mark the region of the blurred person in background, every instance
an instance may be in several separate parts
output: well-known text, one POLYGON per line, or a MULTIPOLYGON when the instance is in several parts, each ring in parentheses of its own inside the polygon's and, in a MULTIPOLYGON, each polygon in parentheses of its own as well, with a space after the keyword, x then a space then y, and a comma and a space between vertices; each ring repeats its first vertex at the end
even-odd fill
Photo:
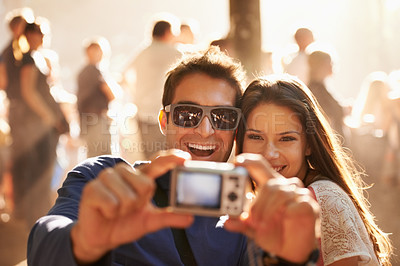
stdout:
POLYGON ((387 113, 390 112, 388 104, 389 104, 389 97, 390 87, 388 81, 388 75, 384 72, 380 71, 378 72, 373 72, 368 75, 363 82, 361 90, 353 107, 352 111, 352 115, 356 118, 358 122, 360 127, 366 126, 375 129, 387 129, 388 119, 387 113))
POLYGON ((8 96, 11 100, 14 96, 14 93, 17 94, 17 88, 19 88, 19 68, 23 53, 27 52, 29 48, 24 35, 23 35, 26 24, 33 22, 34 18, 33 12, 30 8, 24 7, 26 8, 15 9, 6 14, 6 21, 9 27, 12 38, 9 43, 2 52, 0 58, 0 88, 6 90, 8 96))
POLYGON ((26 24, 34 21, 34 15, 32 9, 25 7, 23 8, 15 9, 11 11, 6 14, 6 22, 9 27, 11 35, 11 39, 8 45, 4 49, 1 54, 0 58, 0 88, 5 89, 8 94, 9 98, 13 98, 13 93, 17 90, 15 89, 19 83, 19 76, 18 67, 22 58, 23 54, 28 51, 28 45, 26 41, 25 36, 23 35, 26 24))
POLYGON ((283 72, 296 76, 306 84, 308 84, 309 79, 309 75, 308 54, 306 50, 308 46, 314 42, 314 37, 313 33, 310 29, 306 28, 298 28, 294 35, 294 39, 297 45, 298 50, 294 53, 292 53, 282 58, 282 62, 283 72))
POLYGON ((188 23, 182 23, 180 27, 180 32, 179 36, 177 36, 176 42, 184 44, 192 44, 192 46, 195 42, 195 35, 192 29, 192 26, 188 23))
POLYGON ((346 123, 352 131, 351 136, 351 145, 354 152, 360 161, 365 167, 369 175, 376 178, 382 176, 386 176, 392 167, 393 163, 391 159, 392 150, 394 146, 390 144, 389 137, 394 129, 392 124, 393 118, 393 112, 391 109, 389 97, 390 87, 388 81, 388 75, 382 71, 377 71, 369 74, 364 80, 361 89, 353 106, 351 116, 346 118, 346 123))
POLYGON ((165 149, 165 137, 160 133, 158 122, 158 114, 161 108, 161 102, 164 80, 167 72, 173 63, 182 56, 175 44, 176 38, 173 29, 173 21, 166 18, 165 20, 156 21, 153 27, 152 34, 152 41, 148 46, 141 50, 132 63, 130 63, 125 72, 125 76, 131 77, 131 90, 133 90, 133 101, 136 105, 138 109, 137 115, 138 123, 138 127, 141 137, 141 142, 139 146, 139 151, 144 153, 145 158, 149 159, 154 152, 165 149))
POLYGON ((109 103, 115 99, 115 95, 112 89, 111 79, 105 67, 104 60, 110 52, 110 46, 108 41, 103 37, 94 37, 85 41, 84 45, 87 62, 86 66, 79 72, 78 79, 77 104, 79 114, 81 131, 80 136, 86 142, 87 148, 87 157, 92 157, 104 154, 111 154, 111 148, 110 119, 107 114, 109 103))
POLYGON ((199 22, 193 19, 187 19, 181 22, 179 35, 177 36, 175 41, 177 49, 182 53, 194 52, 198 50, 202 49, 201 44, 197 43, 197 39, 199 34, 199 22))
POLYGON ((390 110, 386 115, 391 122, 387 123, 388 129, 388 141, 389 143, 387 151, 385 155, 384 165, 382 179, 385 184, 391 186, 396 186, 400 189, 400 70, 394 70, 389 73, 388 79, 389 85, 391 89, 388 95, 389 101, 388 110, 390 110))
MULTIPOLYGON (((7 98, 2 98, 2 111, 1 124, 7 127, 7 131, 3 131, 4 126, 1 126, 1 135, 7 139, 11 140, 10 135, 15 131, 10 131, 8 122, 9 120, 13 126, 15 123, 13 115, 9 115, 8 108, 12 110, 15 109, 15 99, 21 98, 20 89, 20 72, 23 53, 28 51, 29 47, 23 34, 25 27, 28 22, 33 22, 34 18, 32 9, 25 7, 24 8, 14 9, 7 13, 5 19, 11 34, 11 39, 0 55, 0 89, 5 90, 7 98)), ((7 212, 12 212, 13 207, 12 188, 12 182, 9 174, 4 181, 2 188, 4 194, 3 205, 0 209, 4 209, 7 212)), ((9 144, 3 143, 3 140, 0 150, 1 150, 1 170, 0 185, 1 187, 3 174, 9 171, 12 158, 10 158, 9 144)))
POLYGON ((331 56, 329 53, 321 50, 315 50, 309 54, 308 58, 309 74, 309 81, 307 85, 317 99, 333 129, 344 138, 344 115, 345 115, 343 107, 327 87, 326 81, 333 73, 333 64, 331 56))
POLYGON ((69 125, 60 107, 51 94, 48 79, 50 72, 47 62, 40 50, 42 46, 45 34, 49 34, 49 24, 46 19, 37 17, 34 22, 26 25, 24 33, 29 45, 29 51, 23 57, 21 61, 20 80, 20 98, 15 99, 14 108, 10 109, 10 114, 13 118, 10 122, 13 140, 12 151, 13 155, 12 166, 12 172, 14 188, 15 216, 26 221, 28 228, 33 225, 36 219, 48 211, 51 205, 51 184, 56 157, 56 149, 58 141, 60 135, 69 131, 69 125))

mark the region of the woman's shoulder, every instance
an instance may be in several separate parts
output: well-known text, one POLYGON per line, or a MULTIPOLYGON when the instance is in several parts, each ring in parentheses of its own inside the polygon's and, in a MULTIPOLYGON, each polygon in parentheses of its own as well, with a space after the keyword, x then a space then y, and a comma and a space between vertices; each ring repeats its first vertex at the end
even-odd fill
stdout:
POLYGON ((332 181, 322 179, 324 180, 319 180, 312 183, 309 187, 314 191, 316 198, 322 209, 334 209, 337 211, 356 214, 358 213, 349 195, 338 185, 332 181))
POLYGON ((317 192, 317 191, 321 193, 323 192, 330 193, 335 193, 346 194, 346 193, 339 185, 327 178, 322 176, 316 181, 315 181, 309 185, 314 191, 316 194, 317 192))
POLYGON ((325 264, 330 264, 341 259, 358 256, 361 263, 372 263, 366 265, 376 265, 374 257, 373 246, 370 240, 364 224, 356 208, 349 195, 338 185, 332 181, 328 180, 320 180, 313 182, 310 186, 315 193, 316 198, 321 208, 321 243, 323 259, 325 264))
POLYGON ((337 184, 329 178, 324 176, 318 173, 312 182, 309 186, 314 188, 325 189, 339 189, 344 192, 342 188, 337 184))

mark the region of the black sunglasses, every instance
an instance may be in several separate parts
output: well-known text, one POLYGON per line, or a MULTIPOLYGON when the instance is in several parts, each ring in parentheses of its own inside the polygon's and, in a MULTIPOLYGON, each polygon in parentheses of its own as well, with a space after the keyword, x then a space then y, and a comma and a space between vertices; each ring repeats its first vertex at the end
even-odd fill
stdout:
POLYGON ((180 127, 189 128, 194 128, 198 126, 206 115, 209 119, 214 129, 221 130, 235 130, 238 126, 240 119, 241 114, 241 110, 235 107, 215 106, 204 106, 192 104, 171 104, 164 107, 165 112, 172 114, 172 120, 175 125, 180 127))

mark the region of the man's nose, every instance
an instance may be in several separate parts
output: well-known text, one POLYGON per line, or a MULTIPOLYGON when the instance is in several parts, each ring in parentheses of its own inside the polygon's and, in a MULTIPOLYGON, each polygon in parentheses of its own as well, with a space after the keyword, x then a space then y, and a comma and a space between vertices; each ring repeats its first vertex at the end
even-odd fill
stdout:
POLYGON ((195 128, 195 132, 204 138, 205 138, 215 133, 215 131, 212 125, 209 117, 207 116, 205 116, 199 125, 195 128))

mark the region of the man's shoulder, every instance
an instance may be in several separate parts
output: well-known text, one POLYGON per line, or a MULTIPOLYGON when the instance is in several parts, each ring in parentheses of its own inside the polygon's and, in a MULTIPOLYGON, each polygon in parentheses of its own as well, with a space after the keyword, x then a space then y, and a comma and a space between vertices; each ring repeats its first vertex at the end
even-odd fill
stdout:
POLYGON ((121 157, 112 155, 99 155, 101 156, 91 157, 86 159, 80 164, 85 165, 98 165, 109 166, 113 166, 118 163, 123 162, 129 164, 126 160, 121 157))
POLYGON ((89 177, 92 179, 96 177, 100 171, 106 168, 114 167, 116 164, 121 163, 125 163, 130 165, 127 161, 120 157, 111 155, 102 155, 100 156, 88 158, 76 166, 70 173, 77 174, 89 177))

